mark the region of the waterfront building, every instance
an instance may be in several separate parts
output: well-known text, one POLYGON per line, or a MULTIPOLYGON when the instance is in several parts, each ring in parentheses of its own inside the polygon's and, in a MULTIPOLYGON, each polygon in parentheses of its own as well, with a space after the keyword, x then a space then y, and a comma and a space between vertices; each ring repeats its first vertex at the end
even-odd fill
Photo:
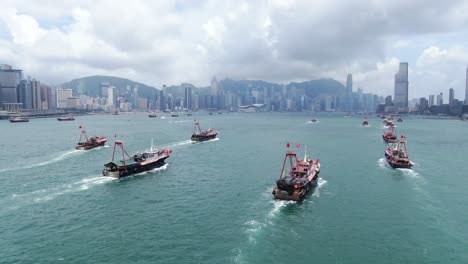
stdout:
POLYGON ((1 64, 0 67, 0 108, 4 108, 4 104, 17 104, 18 102, 17 90, 18 86, 23 78, 22 70, 17 69, 13 69, 11 65, 1 64))

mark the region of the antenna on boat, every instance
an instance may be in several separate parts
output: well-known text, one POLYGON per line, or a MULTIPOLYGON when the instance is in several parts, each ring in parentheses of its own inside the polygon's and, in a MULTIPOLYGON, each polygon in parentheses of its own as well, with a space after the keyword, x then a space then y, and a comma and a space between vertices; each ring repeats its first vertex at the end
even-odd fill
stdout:
POLYGON ((305 150, 304 153, 304 160, 307 160, 307 145, 304 145, 305 150))

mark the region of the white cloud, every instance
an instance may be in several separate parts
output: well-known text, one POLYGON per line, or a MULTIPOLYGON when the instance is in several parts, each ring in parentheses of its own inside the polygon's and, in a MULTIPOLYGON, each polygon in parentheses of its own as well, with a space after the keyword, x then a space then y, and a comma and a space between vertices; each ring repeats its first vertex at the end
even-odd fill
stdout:
POLYGON ((394 75, 398 67, 398 58, 392 52, 399 50, 420 54, 418 61, 410 61, 410 94, 416 96, 426 95, 426 87, 444 82, 459 86, 465 77, 458 74, 466 68, 466 47, 453 45, 448 47, 438 45, 424 49, 416 46, 414 38, 420 40, 430 35, 431 39, 443 40, 446 35, 457 36, 458 44, 468 43, 466 36, 468 17, 468 6, 464 1, 448 0, 444 2, 434 1, 344 1, 269 0, 255 1, 215 0, 180 2, 135 0, 131 2, 105 0, 99 1, 83 0, 60 2, 52 1, 3 0, 0 12, 0 24, 10 32, 0 35, 0 62, 11 64, 45 82, 56 84, 75 78, 95 74, 117 75, 156 86, 190 81, 197 85, 207 85, 213 74, 219 77, 261 79, 280 82, 298 81, 324 77, 335 78, 343 82, 348 72, 353 73, 356 87, 380 94, 392 94, 394 75))

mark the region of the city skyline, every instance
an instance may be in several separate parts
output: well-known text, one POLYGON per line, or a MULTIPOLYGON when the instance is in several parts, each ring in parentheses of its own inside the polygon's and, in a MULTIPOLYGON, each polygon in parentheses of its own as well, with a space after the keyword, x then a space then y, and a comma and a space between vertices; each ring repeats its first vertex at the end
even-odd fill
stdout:
POLYGON ((408 62, 411 87, 408 97, 417 98, 451 88, 459 95, 464 93, 465 83, 464 76, 468 52, 465 26, 468 21, 468 4, 464 0, 447 3, 428 1, 409 4, 403 1, 384 2, 366 1, 344 3, 340 1, 259 1, 254 3, 245 1, 163 2, 155 3, 138 1, 131 5, 123 1, 101 2, 97 4, 91 1, 56 3, 45 12, 41 3, 20 0, 16 1, 6 0, 0 11, 0 54, 5 64, 16 65, 33 76, 39 76, 44 83, 56 85, 75 78, 92 75, 111 75, 136 80, 158 87, 162 85, 189 82, 199 87, 209 83, 209 78, 256 79, 284 83, 322 78, 332 78, 343 82, 343 77, 352 72, 355 87, 377 94, 393 94, 393 78, 400 62, 408 62), (348 24, 349 10, 356 19, 348 24))

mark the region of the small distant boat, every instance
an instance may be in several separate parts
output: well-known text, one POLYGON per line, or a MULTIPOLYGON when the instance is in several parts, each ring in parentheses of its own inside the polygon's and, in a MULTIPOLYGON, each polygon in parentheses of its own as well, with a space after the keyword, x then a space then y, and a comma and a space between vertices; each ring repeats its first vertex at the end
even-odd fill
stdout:
POLYGON ((318 121, 318 120, 314 118, 313 118, 309 121, 313 123, 319 122, 318 121))
POLYGON ((218 114, 222 114, 222 112, 218 112, 218 114))
MULTIPOLYGON (((279 178, 276 182, 276 186, 273 190, 272 193, 275 199, 284 200, 302 201, 305 197, 305 195, 317 185, 318 180, 318 176, 320 172, 320 160, 308 159, 306 150, 303 160, 298 159, 296 151, 287 151, 284 159, 281 173, 279 178), (286 168, 287 164, 289 164, 290 168, 286 168)), ((289 148, 290 144, 288 142, 287 147, 289 148)), ((300 143, 296 146, 300 147, 300 143)))
POLYGON ((362 121, 362 126, 368 126, 369 124, 368 119, 367 118, 362 121))
POLYGON ((397 122, 403 122, 403 120, 400 116, 397 120, 397 122))
POLYGON ((68 115, 66 116, 62 116, 57 118, 58 121, 74 121, 75 119, 72 115, 68 115))
POLYGON ((351 113, 347 113, 344 117, 348 118, 351 117, 351 113))
POLYGON ((10 119, 8 120, 12 123, 28 122, 29 122, 29 119, 25 117, 17 116, 15 117, 8 118, 10 119))
POLYGON ((186 113, 186 116, 192 116, 192 113, 186 113))
POLYGON ((192 135, 191 137, 191 141, 201 142, 204 141, 210 140, 216 138, 218 131, 210 128, 207 130, 202 131, 199 124, 199 121, 195 120, 195 122, 192 135), (197 132, 198 130, 198 134, 197 132))
POLYGON ((209 115, 213 115, 212 111, 211 113, 210 111, 209 115))
POLYGON ((157 114, 154 113, 147 115, 151 118, 156 118, 157 116, 157 114))
POLYGON ((165 160, 171 156, 172 150, 168 149, 160 150, 154 150, 152 145, 151 149, 140 154, 136 154, 132 157, 130 157, 124 148, 124 145, 122 141, 116 140, 114 146, 112 161, 104 165, 103 176, 108 176, 116 178, 120 178, 143 172, 152 170, 156 168, 159 168, 165 165, 165 160), (116 148, 120 148, 122 153, 122 160, 119 162, 115 161, 115 156, 116 148))
POLYGON ((388 130, 384 132, 384 134, 382 136, 384 141, 388 143, 396 143, 398 140, 398 138, 396 130, 394 126, 389 126, 388 130))
POLYGON ((111 113, 114 115, 118 115, 119 113, 119 111, 117 110, 115 110, 111 113))
POLYGON ((172 117, 178 117, 180 116, 176 113, 172 113, 171 116, 172 117))
POLYGON ((79 126, 80 130, 81 128, 80 138, 76 147, 77 150, 87 150, 102 146, 104 146, 107 141, 107 137, 100 137, 96 136, 88 138, 87 134, 83 126, 79 126), (82 138, 86 140, 82 142, 82 138))
POLYGON ((407 149, 405 139, 406 141, 406 137, 405 135, 401 135, 401 139, 398 143, 388 147, 387 148, 385 152, 385 156, 388 163, 392 168, 405 168, 410 169, 413 165, 413 164, 409 158, 408 151, 407 149))

